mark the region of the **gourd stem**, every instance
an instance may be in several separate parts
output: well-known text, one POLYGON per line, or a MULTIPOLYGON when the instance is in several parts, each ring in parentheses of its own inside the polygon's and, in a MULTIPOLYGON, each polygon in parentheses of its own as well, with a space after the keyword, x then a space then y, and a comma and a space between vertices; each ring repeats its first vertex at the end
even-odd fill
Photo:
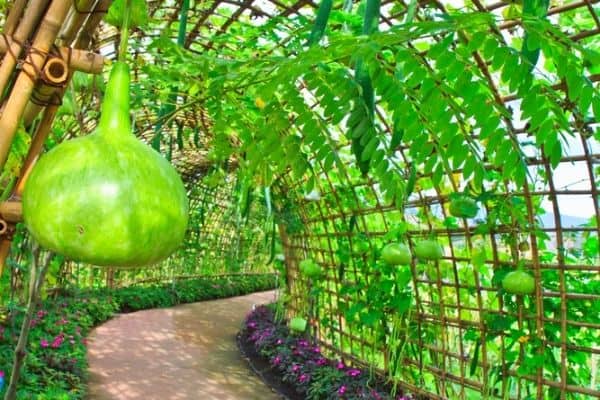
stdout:
POLYGON ((121 27, 121 38, 119 48, 118 61, 125 62, 126 57, 128 48, 129 33, 129 29, 131 12, 131 0, 125 0, 125 6, 123 15, 123 19, 121 27))

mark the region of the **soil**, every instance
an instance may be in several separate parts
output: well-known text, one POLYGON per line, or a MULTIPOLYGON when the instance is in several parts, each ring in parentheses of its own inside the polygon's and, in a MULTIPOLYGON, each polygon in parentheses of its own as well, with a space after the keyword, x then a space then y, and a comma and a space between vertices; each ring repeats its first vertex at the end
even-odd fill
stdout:
POLYGON ((289 400, 304 400, 305 396, 297 392, 293 387, 282 381, 282 377, 280 373, 271 366, 269 362, 256 351, 252 343, 249 342, 245 336, 238 332, 237 339, 238 348, 248 363, 251 369, 270 387, 281 396, 282 399, 289 400))

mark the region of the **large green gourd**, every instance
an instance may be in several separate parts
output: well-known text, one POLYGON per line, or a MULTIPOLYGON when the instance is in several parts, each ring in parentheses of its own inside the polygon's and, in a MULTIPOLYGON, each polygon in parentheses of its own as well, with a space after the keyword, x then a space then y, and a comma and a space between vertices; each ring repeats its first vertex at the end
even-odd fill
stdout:
POLYGON ((25 224, 35 239, 45 248, 64 255, 71 259, 98 265, 130 267, 151 264, 164 259, 181 244, 186 230, 188 218, 188 202, 185 190, 180 178, 172 166, 161 156, 134 136, 131 130, 129 110, 129 66, 123 62, 116 62, 112 70, 103 103, 100 122, 94 133, 60 144, 42 157, 31 172, 23 194, 23 208, 25 224))

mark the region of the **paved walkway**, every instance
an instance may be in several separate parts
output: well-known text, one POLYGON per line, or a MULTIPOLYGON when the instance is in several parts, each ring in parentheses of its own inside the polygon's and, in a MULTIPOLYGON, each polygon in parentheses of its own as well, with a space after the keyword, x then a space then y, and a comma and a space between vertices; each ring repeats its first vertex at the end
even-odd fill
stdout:
POLYGON ((245 315, 249 312, 253 304, 262 304, 274 299, 274 292, 263 292, 240 297, 182 305, 173 308, 148 310, 118 316, 95 329, 89 337, 88 356, 90 365, 89 400, 255 400, 273 400, 279 398, 254 375, 240 355, 235 342, 235 336, 245 315))

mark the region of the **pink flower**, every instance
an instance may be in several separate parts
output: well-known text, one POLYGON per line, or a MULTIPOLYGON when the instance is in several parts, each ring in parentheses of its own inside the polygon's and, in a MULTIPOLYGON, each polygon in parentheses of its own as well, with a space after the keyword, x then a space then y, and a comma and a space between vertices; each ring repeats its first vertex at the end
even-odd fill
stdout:
POLYGON ((293 364, 292 371, 294 372, 298 372, 296 371, 300 370, 300 366, 296 364, 294 366, 293 364))
POLYGON ((0 369, 0 378, 4 378, 5 374, 3 370, 2 372, 0 369))
POLYGON ((348 370, 347 373, 348 376, 355 377, 361 374, 361 371, 353 368, 353 369, 348 370))
POLYGON ((279 356, 275 356, 277 357, 273 358, 272 363, 274 365, 279 365, 281 362, 281 357, 279 356))
POLYGON ((49 345, 48 341, 45 339, 41 339, 40 342, 40 346, 43 348, 47 348, 49 345))
POLYGON ((276 342, 277 345, 279 345, 283 344, 283 340, 282 339, 278 339, 276 342))
POLYGON ((63 335, 62 333, 55 337, 51 345, 52 348, 57 348, 61 346, 64 341, 64 333, 63 335))
POLYGON ((341 361, 338 362, 336 367, 340 370, 345 369, 345 364, 341 361))
POLYGON ((316 363, 318 366, 322 366, 327 364, 327 360, 325 358, 321 357, 318 359, 317 359, 316 363))
POLYGON ((338 389, 337 393, 340 395, 344 395, 346 391, 346 387, 347 386, 343 385, 338 389))
POLYGON ((306 382, 309 378, 310 377, 306 374, 301 374, 298 379, 300 383, 301 382, 306 382))

